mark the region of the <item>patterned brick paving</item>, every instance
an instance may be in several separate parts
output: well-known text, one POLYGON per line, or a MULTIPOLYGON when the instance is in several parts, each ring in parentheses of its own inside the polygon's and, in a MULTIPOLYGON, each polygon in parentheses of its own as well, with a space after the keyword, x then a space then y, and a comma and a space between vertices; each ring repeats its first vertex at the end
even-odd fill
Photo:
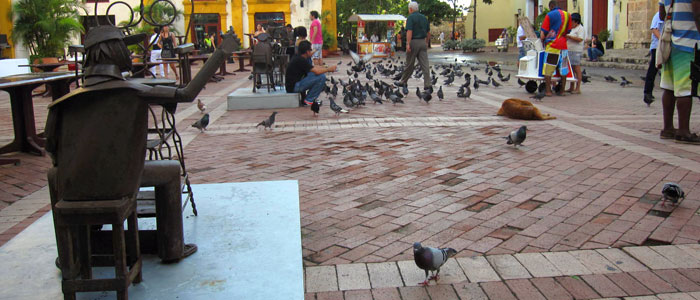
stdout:
MULTIPOLYGON (((616 259, 608 259, 599 254, 595 259, 578 259, 573 257, 579 251, 563 252, 546 252, 541 256, 520 256, 517 261, 512 255, 496 255, 478 256, 450 260, 441 270, 441 277, 438 283, 432 281, 426 288, 417 284, 423 280, 423 271, 417 268, 413 261, 401 261, 394 263, 361 263, 336 265, 337 272, 330 266, 306 267, 306 299, 322 299, 332 294, 337 299, 353 299, 358 295, 364 295, 365 299, 372 299, 375 290, 384 294, 404 293, 410 291, 409 298, 426 299, 589 299, 616 297, 647 299, 697 299, 700 294, 700 269, 689 266, 700 262, 696 256, 700 254, 700 247, 696 243, 680 246, 624 247, 616 259), (654 258, 650 256, 637 260, 633 254, 642 252, 662 256, 682 255, 690 265, 669 269, 654 264, 654 258), (478 280, 471 276, 475 271, 475 266, 464 260, 488 262, 478 266, 478 272, 496 274, 492 278, 478 280), (617 267, 624 265, 626 261, 635 261, 643 270, 628 273, 617 267), (573 266, 590 263, 608 266, 605 270, 591 271, 573 266), (552 264, 559 273, 541 274, 540 264, 552 264), (376 269, 394 270, 381 276, 374 275, 376 269), (567 255, 566 265, 556 259, 555 255, 567 255), (513 278, 513 269, 522 270, 521 278, 513 278), (460 261, 454 265, 454 260, 460 261)), ((373 299, 383 299, 375 295, 373 299)))
MULTIPOLYGON (((225 95, 239 87, 250 87, 245 73, 208 86, 200 96, 208 105, 213 117, 209 130, 203 134, 188 126, 201 115, 189 104, 179 107, 179 128, 185 138, 187 164, 194 183, 299 179, 304 266, 334 267, 348 264, 399 262, 411 259, 410 244, 416 241, 432 246, 448 246, 459 250, 458 257, 613 248, 635 245, 686 244, 700 242, 700 217, 696 213, 700 205, 700 148, 657 139, 661 121, 659 101, 648 108, 641 103, 639 84, 625 89, 594 76, 594 83, 583 86, 584 94, 545 98, 538 106, 559 119, 551 121, 520 121, 494 116, 502 100, 511 97, 529 97, 512 81, 501 88, 483 87, 466 100, 454 98, 457 87, 443 87, 447 98, 427 105, 415 99, 415 79, 409 82, 411 91, 404 105, 369 105, 338 117, 332 115, 325 100, 320 116, 315 117, 305 108, 279 109, 277 128, 266 132, 253 126, 271 113, 267 110, 225 111, 225 95), (659 203, 661 186, 668 181, 679 182, 688 195, 679 207, 662 207, 659 203), (529 129, 527 140, 522 148, 507 147, 501 137, 524 123, 529 129)), ((390 298, 398 294, 405 299, 428 297, 484 297, 507 287, 518 291, 513 295, 529 295, 545 287, 551 287, 543 297, 583 297, 604 288, 611 279, 591 269, 591 274, 581 276, 575 283, 558 275, 547 281, 516 277, 503 286, 455 283, 451 289, 391 288, 370 291, 374 298, 390 298)), ((21 166, 0 166, 0 231, 6 239, 22 228, 23 220, 46 206, 39 203, 19 211, 25 213, 3 216, 2 212, 45 190, 45 171, 49 164, 48 158, 13 153, 23 161, 21 166)), ((619 266, 628 276, 617 278, 624 293, 639 291, 634 278, 655 293, 668 291, 660 285, 655 289, 648 285, 660 281, 692 288, 689 282, 679 279, 693 277, 695 273, 629 270, 619 266)), ((8 101, 0 101, 0 143, 11 139, 8 101)), ((368 293, 348 294, 330 292, 313 295, 311 299, 362 298, 368 293)), ((598 251, 594 257, 588 252, 570 252, 578 260, 612 257, 620 253, 598 251)), ((43 127, 48 99, 36 99, 38 129, 43 127)), ((334 77, 345 78, 345 63, 334 77)), ((554 266, 563 263, 555 257, 551 259, 554 266)), ((697 122, 691 122, 692 129, 700 131, 697 122)))

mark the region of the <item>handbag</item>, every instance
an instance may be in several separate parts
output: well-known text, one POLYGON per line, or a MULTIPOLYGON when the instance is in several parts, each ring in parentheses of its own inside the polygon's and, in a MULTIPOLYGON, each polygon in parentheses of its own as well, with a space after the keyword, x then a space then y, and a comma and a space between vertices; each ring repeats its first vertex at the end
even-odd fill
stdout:
POLYGON ((672 25, 672 17, 674 1, 672 0, 671 6, 668 12, 666 12, 666 16, 661 35, 657 48, 656 55, 656 65, 658 66, 662 65, 669 60, 671 51, 672 25))
POLYGON ((172 49, 163 49, 161 52, 161 57, 164 58, 173 58, 175 57, 172 49))

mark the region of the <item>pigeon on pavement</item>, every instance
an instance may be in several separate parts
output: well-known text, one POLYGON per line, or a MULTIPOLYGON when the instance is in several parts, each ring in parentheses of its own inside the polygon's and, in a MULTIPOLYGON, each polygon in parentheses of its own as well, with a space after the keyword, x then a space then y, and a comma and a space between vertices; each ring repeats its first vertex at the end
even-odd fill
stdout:
POLYGON ((442 86, 440 86, 439 91, 438 89, 437 95, 440 101, 442 101, 444 97, 444 94, 442 90, 442 86))
POLYGON ((507 141, 508 145, 512 144, 517 148, 518 145, 522 145, 522 143, 526 138, 526 130, 527 130, 526 126, 522 126, 517 130, 515 130, 511 132, 508 136, 504 137, 507 141))
POLYGON ((313 112, 314 117, 315 115, 316 117, 320 110, 320 104, 317 98, 316 100, 314 100, 310 108, 313 112))
POLYGON ((267 119, 266 119, 257 124, 257 126, 255 127, 264 126, 264 129, 270 128, 271 130, 275 121, 275 117, 277 113, 275 110, 267 119))
POLYGON ((207 113, 200 119, 191 125, 191 126, 196 128, 200 130, 200 132, 203 132, 205 130, 209 123, 209 114, 207 113))
POLYGON ((542 92, 539 92, 529 98, 533 98, 537 100, 537 101, 541 101, 545 96, 545 92, 544 91, 540 91, 542 92))
POLYGON ((457 252, 454 248, 441 248, 423 247, 418 241, 413 244, 414 261, 419 268, 425 271, 426 277, 425 281, 421 282, 420 285, 428 285, 430 280, 438 281, 440 268, 446 263, 449 258, 455 256, 457 252), (435 271, 434 276, 429 276, 429 271, 435 271))
POLYGON ((204 113, 206 109, 206 105, 200 100, 202 99, 197 99, 197 106, 201 113, 204 113))
POLYGON ((337 116, 341 113, 347 113, 348 111, 344 109, 340 106, 335 103, 333 98, 330 98, 330 106, 331 110, 333 110, 337 116))
POLYGON ((605 76, 604 79, 608 82, 617 82, 617 79, 613 78, 615 77, 609 76, 605 76))
POLYGON ((670 201, 674 205, 678 205, 680 200, 685 198, 685 194, 681 187, 678 184, 671 182, 664 184, 662 191, 663 199, 662 206, 664 206, 666 201, 670 201))

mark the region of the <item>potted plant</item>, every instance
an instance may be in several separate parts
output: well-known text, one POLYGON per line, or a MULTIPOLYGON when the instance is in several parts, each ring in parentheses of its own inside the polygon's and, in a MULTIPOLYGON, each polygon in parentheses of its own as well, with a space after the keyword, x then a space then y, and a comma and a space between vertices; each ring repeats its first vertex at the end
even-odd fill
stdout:
POLYGON ((610 31, 607 29, 602 29, 598 34, 598 40, 605 43, 605 48, 608 49, 614 48, 613 47, 613 41, 608 39, 610 38, 610 31))
POLYGON ((12 13, 15 19, 12 31, 12 40, 16 43, 21 41, 30 53, 30 61, 44 63, 48 60, 57 61, 56 57, 63 56, 72 36, 83 31, 83 28, 79 21, 78 7, 81 2, 73 0, 17 0, 13 6, 12 13))
POLYGON ((327 57, 329 53, 328 49, 332 46, 334 38, 333 37, 325 28, 322 28, 322 36, 323 40, 322 49, 322 55, 323 57, 327 57))

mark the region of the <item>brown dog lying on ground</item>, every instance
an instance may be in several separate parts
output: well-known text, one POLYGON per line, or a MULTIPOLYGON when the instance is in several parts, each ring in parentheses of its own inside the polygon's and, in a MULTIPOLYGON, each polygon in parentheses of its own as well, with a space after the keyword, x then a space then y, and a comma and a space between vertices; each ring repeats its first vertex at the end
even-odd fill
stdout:
POLYGON ((529 101, 512 98, 505 100, 502 105, 497 114, 497 115, 502 116, 506 116, 510 118, 516 119, 527 120, 545 120, 556 119, 556 117, 546 114, 541 113, 537 107, 536 107, 529 101))

